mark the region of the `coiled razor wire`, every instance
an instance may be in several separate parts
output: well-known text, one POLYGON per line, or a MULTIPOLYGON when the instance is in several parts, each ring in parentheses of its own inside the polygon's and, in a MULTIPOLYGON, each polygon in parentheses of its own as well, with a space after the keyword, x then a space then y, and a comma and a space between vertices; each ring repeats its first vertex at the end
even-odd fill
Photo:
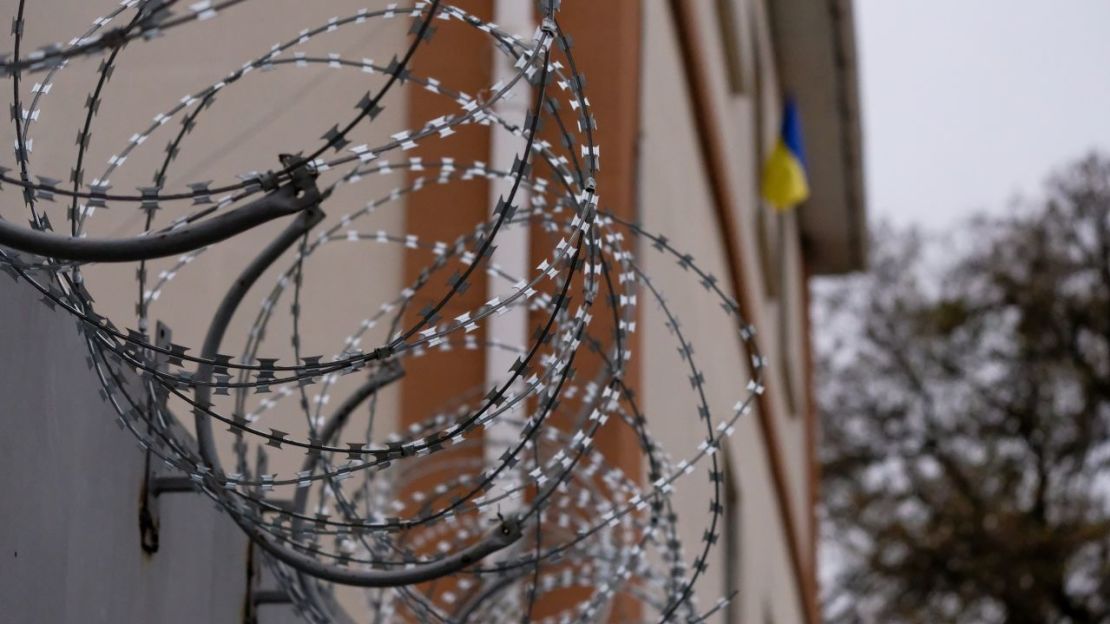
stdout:
MULTIPOLYGON (((9 53, 0 56, 0 70, 12 83, 15 167, 0 167, 0 181, 20 191, 31 227, 0 220, 0 269, 40 291, 44 303, 76 318, 104 397, 147 453, 189 478, 270 555, 274 574, 306 618, 323 623, 342 617, 336 585, 365 587, 365 604, 373 622, 403 618, 434 622, 586 622, 604 620, 618 599, 635 602, 644 621, 701 621, 722 608, 731 594, 706 609, 695 604, 693 592, 722 529, 722 469, 716 452, 761 391, 764 362, 735 300, 669 240, 599 209, 597 128, 567 34, 559 26, 557 0, 540 2, 542 22, 530 41, 439 0, 364 9, 302 31, 199 90, 185 95, 130 137, 94 178, 84 181, 91 132, 118 55, 131 43, 186 33, 191 22, 213 19, 244 0, 180 4, 174 0, 126 0, 71 40, 24 52, 25 0, 19 0, 9 53), (377 75, 385 82, 358 101, 355 114, 330 126, 319 142, 283 158, 277 171, 239 173, 224 180, 166 188, 169 171, 219 94, 245 83, 249 73, 307 66, 377 75), (414 281, 364 319, 330 357, 302 354, 301 333, 314 320, 300 306, 306 266, 331 245, 344 243, 424 250, 433 258, 414 281), (689 456, 675 461, 654 436, 625 378, 639 293, 660 307, 683 363, 693 402, 687 416, 704 427, 704 440, 689 456), (689 340, 663 294, 633 250, 672 257, 720 306, 750 356, 751 379, 737 383, 738 399, 730 414, 714 414, 689 340), (244 270, 218 306, 200 348, 154 339, 150 312, 162 293, 208 249, 274 219, 287 224, 244 270), (356 409, 377 416, 379 392, 397 381, 414 360, 452 350, 504 350, 517 358, 498 383, 461 393, 443 410, 385 436, 352 422, 356 409), (451 241, 427 240, 405 232, 369 231, 368 217, 434 185, 462 185, 484 179, 508 187, 486 220, 451 241), (475 95, 451 88, 450 77, 416 76, 410 60, 435 31, 433 24, 481 31, 512 62, 513 75, 475 95), (88 95, 68 184, 56 177, 60 163, 32 163, 33 129, 55 80, 87 58, 97 59, 95 85, 88 95), (388 63, 303 52, 304 44, 333 32, 387 19, 411 19, 411 41, 388 63), (504 171, 484 162, 402 156, 403 152, 476 123, 509 133, 519 141, 515 164, 504 171), (356 129, 374 123, 385 99, 406 82, 455 103, 457 111, 391 135, 386 143, 351 145, 356 129), (97 311, 81 270, 94 263, 133 262, 137 270, 136 329, 125 329, 97 311), (670 494, 701 463, 713 484, 702 544, 683 547, 670 494), (513 275, 491 260, 497 238, 514 229, 538 227, 558 240, 530 275, 513 275), (647 471, 646 480, 624 473, 593 448, 594 436, 610 418, 635 432, 647 471), (134 193, 113 191, 109 181, 147 140, 166 140, 166 152, 149 185, 134 193), (271 267, 280 268, 236 356, 226 352, 223 337, 247 290, 271 267), (408 182, 335 219, 335 190, 403 170, 408 182), (86 234, 98 208, 138 207, 144 231, 133 238, 104 240, 86 234), (542 320, 529 344, 506 344, 474 331, 512 308, 542 320), (291 358, 262 358, 265 335, 285 303, 289 309, 291 358), (506 293, 458 312, 459 298, 479 271, 506 293), (507 119, 496 107, 518 85, 528 85, 533 95, 523 119, 507 119), (303 413, 303 430, 291 433, 267 426, 283 408, 303 413), (269 472, 271 456, 291 452, 303 457, 296 472, 269 472), (219 437, 231 438, 236 465, 226 471, 217 450, 219 437), (55 233, 44 208, 64 209, 69 233, 55 233), (168 256, 173 266, 151 279, 146 263, 168 256), (367 351, 359 346, 384 326, 388 339, 367 351), (538 138, 541 121, 560 136, 557 144, 538 138), (349 374, 360 384, 330 400, 349 374), (597 372, 580 379, 575 365, 597 372), (192 433, 179 418, 191 414, 192 433)), ((435 384, 435 379, 408 378, 407 384, 435 384)))

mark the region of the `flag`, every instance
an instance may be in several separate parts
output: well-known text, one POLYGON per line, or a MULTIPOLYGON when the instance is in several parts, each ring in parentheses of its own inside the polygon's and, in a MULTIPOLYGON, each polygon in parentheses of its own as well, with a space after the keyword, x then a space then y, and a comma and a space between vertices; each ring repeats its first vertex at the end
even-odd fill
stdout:
POLYGON ((807 176, 801 124, 795 104, 792 99, 788 99, 784 107, 781 131, 775 147, 764 165, 762 184, 762 197, 780 211, 788 210, 807 199, 810 193, 807 176))

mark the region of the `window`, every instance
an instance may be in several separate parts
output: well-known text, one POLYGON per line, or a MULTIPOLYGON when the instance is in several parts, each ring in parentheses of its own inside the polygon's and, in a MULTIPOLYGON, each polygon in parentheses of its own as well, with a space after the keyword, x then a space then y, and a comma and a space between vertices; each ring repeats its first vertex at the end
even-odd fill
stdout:
POLYGON ((722 527, 724 558, 724 595, 729 596, 736 592, 725 608, 725 621, 731 624, 741 622, 742 604, 742 565, 743 519, 739 486, 727 452, 721 455, 725 474, 723 504, 722 527))
POLYGON ((776 303, 775 312, 777 320, 775 343, 777 350, 772 358, 782 383, 788 411, 791 415, 797 414, 795 393, 794 364, 791 339, 796 302, 787 265, 786 233, 793 227, 793 216, 780 214, 763 204, 756 208, 755 223, 759 260, 764 286, 764 292, 768 299, 776 303))
POLYGON ((787 231, 793 233, 796 226, 796 212, 789 214, 774 214, 776 235, 775 250, 775 270, 778 283, 778 316, 777 333, 779 373, 781 379, 788 412, 791 416, 797 416, 794 375, 796 362, 793 353, 795 329, 794 324, 797 303, 795 284, 790 278, 795 276, 788 272, 787 231))
POLYGON ((741 53, 742 41, 739 35, 739 26, 735 4, 739 0, 715 0, 717 16, 717 22, 720 32, 721 45, 727 82, 731 94, 741 94, 745 92, 744 75, 741 53))
POLYGON ((764 290, 767 297, 771 299, 777 298, 779 294, 780 279, 778 267, 777 245, 773 238, 778 215, 774 214, 771 208, 760 202, 755 211, 755 224, 760 266, 763 278, 764 290))

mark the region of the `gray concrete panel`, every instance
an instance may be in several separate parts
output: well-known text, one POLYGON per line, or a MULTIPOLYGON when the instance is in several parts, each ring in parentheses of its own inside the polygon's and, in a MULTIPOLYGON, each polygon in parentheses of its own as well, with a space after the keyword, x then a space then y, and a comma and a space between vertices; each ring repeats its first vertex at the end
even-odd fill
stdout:
POLYGON ((240 530, 205 497, 196 493, 163 494, 157 503, 160 525, 160 551, 150 556, 141 549, 138 518, 145 456, 130 433, 116 425, 114 410, 99 397, 96 376, 85 366, 86 349, 72 319, 60 311, 50 311, 27 285, 0 277, 0 462, 0 622, 15 624, 78 623, 242 623, 246 599, 248 542, 240 530))

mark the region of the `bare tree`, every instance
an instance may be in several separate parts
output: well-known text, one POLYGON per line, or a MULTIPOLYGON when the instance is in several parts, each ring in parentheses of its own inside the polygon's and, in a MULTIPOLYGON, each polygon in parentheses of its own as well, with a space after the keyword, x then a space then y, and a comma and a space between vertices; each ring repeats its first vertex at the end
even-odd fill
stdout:
POLYGON ((825 563, 832 579, 826 586, 825 609, 829 622, 1077 623, 1110 622, 1110 171, 1109 159, 1092 155, 1048 181, 1044 198, 1000 218, 979 218, 947 236, 938 238, 881 225, 874 233, 872 269, 866 274, 818 286, 814 310, 823 333, 838 337, 818 345, 823 428, 825 563))

